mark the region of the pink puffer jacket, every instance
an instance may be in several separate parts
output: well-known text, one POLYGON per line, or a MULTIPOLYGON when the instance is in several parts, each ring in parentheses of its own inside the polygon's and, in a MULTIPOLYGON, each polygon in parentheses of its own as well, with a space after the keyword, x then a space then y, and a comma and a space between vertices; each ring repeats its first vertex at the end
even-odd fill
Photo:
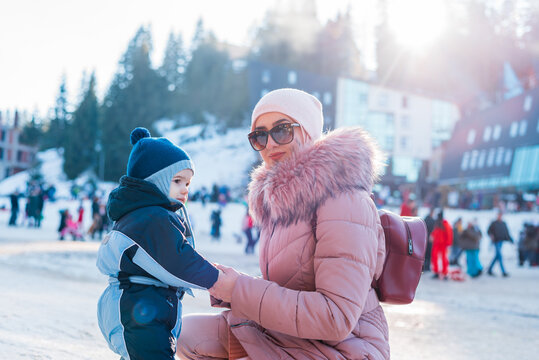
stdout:
POLYGON ((291 157, 269 169, 262 166, 253 172, 248 203, 255 220, 261 227, 260 263, 263 279, 241 275, 233 291, 230 311, 227 318, 232 331, 252 359, 389 359, 388 329, 385 317, 371 284, 373 278, 380 276, 385 252, 385 243, 378 213, 370 196, 379 160, 377 149, 364 131, 354 128, 333 131, 291 157), (316 212, 317 221, 315 239, 311 224, 316 212))

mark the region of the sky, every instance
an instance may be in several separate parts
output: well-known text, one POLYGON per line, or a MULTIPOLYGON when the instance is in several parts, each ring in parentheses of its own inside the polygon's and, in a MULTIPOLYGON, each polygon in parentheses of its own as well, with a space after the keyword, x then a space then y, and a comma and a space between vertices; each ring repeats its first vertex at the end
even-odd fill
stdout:
MULTIPOLYGON (((78 103, 84 73, 96 72, 98 97, 102 98, 111 81, 121 57, 138 28, 142 25, 151 25, 154 44, 153 59, 154 65, 160 64, 170 31, 181 33, 185 41, 190 41, 198 19, 203 18, 206 29, 213 30, 219 40, 240 45, 247 43, 251 28, 261 23, 265 12, 277 0, 187 0, 94 0, 90 1, 62 0, 19 0, 0 2, 0 111, 26 110, 29 114, 36 111, 42 116, 46 116, 49 109, 53 107, 63 73, 66 77, 69 98, 72 103, 78 103)), ((346 9, 351 0, 316 0, 319 18, 323 23, 346 9)), ((374 0, 364 0, 373 4, 374 0)))

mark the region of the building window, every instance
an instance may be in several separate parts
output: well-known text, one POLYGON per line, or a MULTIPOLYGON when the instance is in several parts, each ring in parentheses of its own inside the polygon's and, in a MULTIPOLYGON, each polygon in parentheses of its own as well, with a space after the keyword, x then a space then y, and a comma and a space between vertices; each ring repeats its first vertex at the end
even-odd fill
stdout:
POLYGON ((512 158, 512 151, 511 149, 507 149, 506 153, 505 151, 505 156, 504 163, 506 166, 510 165, 512 158))
POLYGON ((488 157, 487 160, 487 165, 488 167, 492 167, 494 163, 495 155, 496 151, 495 148, 491 148, 489 151, 488 157))
POLYGON ((539 134, 539 118, 537 119, 536 132, 538 132, 539 134))
POLYGON ((359 96, 359 102, 362 104, 364 104, 368 102, 368 94, 366 93, 360 93, 359 96))
MULTIPOLYGON (((0 128, 0 141, 4 141, 5 140, 5 136, 6 132, 5 130, 1 130, 0 128)), ((539 125, 538 126, 538 132, 539 130, 539 125)), ((539 122, 537 123, 539 124, 539 122)))
POLYGON ((494 128, 492 138, 493 136, 493 140, 498 140, 500 138, 501 134, 501 127, 500 125, 496 125, 494 128))
POLYGON ((523 106, 524 110, 525 111, 529 111, 531 108, 532 104, 532 100, 533 100, 531 95, 530 95, 526 96, 523 106))
POLYGON ((264 70, 261 77, 262 83, 266 84, 270 82, 271 80, 271 74, 270 70, 264 70))
POLYGON ((402 149, 407 149, 408 147, 408 138, 406 136, 402 136, 400 139, 401 150, 402 149))
POLYGON ((289 71, 288 74, 288 80, 289 84, 296 84, 297 80, 297 73, 294 71, 289 71))
POLYGON ((501 166, 503 161, 504 152, 504 148, 502 147, 498 147, 497 152, 496 159, 495 164, 496 162, 496 166, 501 166))
POLYGON ((393 148, 393 136, 391 136, 387 135, 386 137, 385 135, 385 148, 388 150, 392 150, 393 148))
POLYGON ((461 164, 461 170, 466 171, 468 169, 469 157, 470 156, 469 152, 465 152, 463 155, 462 161, 461 164))
POLYGON ((467 138, 467 142, 470 146, 471 145, 474 143, 476 133, 474 129, 471 129, 468 134, 467 138))
POLYGON ((408 131, 411 124, 410 123, 410 119, 408 115, 403 115, 401 118, 401 127, 407 129, 408 131))
POLYGON ((519 135, 522 136, 524 136, 526 134, 527 126, 527 119, 526 121, 525 119, 520 121, 519 131, 519 135))
POLYGON ((387 107, 388 103, 388 95, 384 93, 380 93, 378 97, 378 105, 383 108, 387 107))
POLYGON ((512 122, 510 128, 510 136, 515 138, 518 132, 518 122, 512 122))
POLYGON ((394 125, 394 118, 392 114, 387 113, 385 117, 386 121, 386 126, 391 127, 395 126, 394 125))
POLYGON ((481 150, 481 151, 479 155, 478 163, 477 165, 480 169, 484 167, 486 158, 486 151, 485 149, 481 150))
POLYGON ((490 139, 492 131, 492 128, 489 126, 487 126, 484 130, 483 136, 483 140, 484 142, 488 142, 490 139))
POLYGON ((476 168, 479 153, 477 150, 473 150, 471 154, 470 162, 469 166, 472 170, 476 168))
POLYGON ((0 160, 3 160, 4 154, 4 149, 0 147, 0 160))
POLYGON ((408 106, 408 98, 405 96, 403 96, 402 99, 402 108, 407 108, 408 106))
POLYGON ((323 101, 324 105, 331 105, 332 101, 332 94, 329 92, 325 92, 323 96, 323 101))

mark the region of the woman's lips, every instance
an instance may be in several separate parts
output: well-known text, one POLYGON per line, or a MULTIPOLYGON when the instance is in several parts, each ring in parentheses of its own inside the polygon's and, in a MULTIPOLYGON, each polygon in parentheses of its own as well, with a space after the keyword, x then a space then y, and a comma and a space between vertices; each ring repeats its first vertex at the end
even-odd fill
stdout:
POLYGON ((278 153, 274 153, 269 155, 269 157, 273 160, 278 160, 283 157, 285 153, 284 152, 280 152, 278 153))

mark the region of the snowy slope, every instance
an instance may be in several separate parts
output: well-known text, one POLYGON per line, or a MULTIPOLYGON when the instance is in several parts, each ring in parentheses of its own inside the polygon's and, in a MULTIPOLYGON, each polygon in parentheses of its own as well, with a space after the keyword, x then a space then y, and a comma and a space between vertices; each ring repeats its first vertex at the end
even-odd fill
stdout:
MULTIPOLYGON (((206 130, 201 126, 192 126, 179 129, 171 129, 170 122, 160 122, 159 131, 167 138, 187 151, 194 161, 196 173, 191 185, 192 192, 205 186, 209 190, 213 184, 226 184, 232 189, 241 189, 247 184, 249 171, 258 158, 258 154, 251 149, 246 136, 248 132, 248 128, 233 129, 222 135, 217 134, 212 129, 206 130), (203 138, 200 136, 204 130, 203 138)), ((57 197, 69 197, 69 190, 72 184, 66 177, 62 170, 63 161, 60 150, 51 149, 37 154, 41 164, 41 173, 44 177, 45 183, 55 185, 57 189, 57 197)), ((24 171, 7 178, 0 182, 0 196, 8 195, 17 189, 21 192, 26 191, 26 184, 29 179, 29 171, 24 171)), ((88 180, 87 176, 83 175, 76 180, 77 184, 82 185, 88 180)), ((115 184, 106 183, 103 187, 106 191, 111 189, 115 184)))
POLYGON ((193 192, 204 186, 209 190, 213 184, 225 184, 234 189, 245 187, 248 181, 248 175, 253 165, 258 159, 258 155, 250 146, 247 139, 248 128, 232 129, 223 135, 212 133, 204 132, 204 138, 197 137, 204 129, 200 126, 194 126, 181 129, 166 131, 163 135, 187 151, 195 163, 195 174, 191 186, 193 192))
MULTIPOLYGON (((68 181, 62 170, 63 161, 61 152, 56 149, 50 149, 45 151, 44 151, 37 154, 37 158, 41 164, 41 169, 40 171, 44 178, 45 183, 59 185, 61 191, 56 194, 62 196, 68 196, 69 193, 64 194, 65 187, 61 185, 68 181)), ((5 179, 0 182, 0 195, 7 195, 18 189, 22 194, 26 189, 26 183, 29 181, 30 177, 29 171, 23 171, 5 179)))

